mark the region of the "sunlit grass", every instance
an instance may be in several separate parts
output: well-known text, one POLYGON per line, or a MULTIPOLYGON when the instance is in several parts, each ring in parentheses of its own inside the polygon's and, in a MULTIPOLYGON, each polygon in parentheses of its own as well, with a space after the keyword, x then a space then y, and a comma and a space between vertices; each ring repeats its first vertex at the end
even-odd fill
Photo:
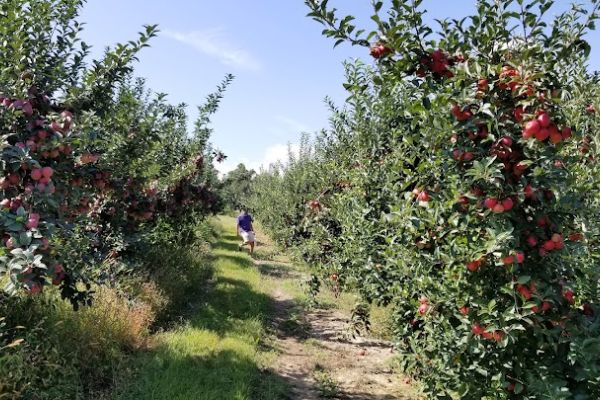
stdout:
POLYGON ((252 400, 259 399, 272 400, 285 398, 286 386, 282 379, 268 373, 265 368, 272 363, 277 354, 265 348, 265 342, 269 335, 267 331, 267 317, 271 311, 272 301, 268 294, 268 281, 261 280, 259 272, 248 255, 237 250, 234 219, 222 216, 219 220, 224 229, 214 251, 216 273, 214 283, 198 295, 192 315, 187 323, 175 330, 159 335, 153 350, 138 360, 139 370, 132 382, 128 382, 115 398, 119 400, 147 399, 158 400, 252 400))

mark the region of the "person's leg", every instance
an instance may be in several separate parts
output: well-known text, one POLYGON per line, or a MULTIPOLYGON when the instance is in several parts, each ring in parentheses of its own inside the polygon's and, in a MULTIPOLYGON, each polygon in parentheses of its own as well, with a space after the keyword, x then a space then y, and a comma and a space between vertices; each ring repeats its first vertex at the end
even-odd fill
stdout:
POLYGON ((237 247, 241 250, 244 246, 248 244, 248 233, 243 231, 242 230, 240 234, 242 238, 242 243, 237 247))
POLYGON ((254 250, 255 242, 253 241, 251 242, 249 242, 250 248, 250 254, 252 255, 254 250))

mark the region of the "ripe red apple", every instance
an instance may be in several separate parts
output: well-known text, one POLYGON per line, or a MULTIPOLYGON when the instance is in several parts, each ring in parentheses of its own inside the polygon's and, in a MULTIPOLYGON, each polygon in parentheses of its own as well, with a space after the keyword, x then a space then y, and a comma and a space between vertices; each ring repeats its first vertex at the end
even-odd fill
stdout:
POLYGON ((468 162, 469 161, 473 160, 474 156, 474 154, 472 152, 468 151, 463 154, 463 160, 468 162))
POLYGON ((574 302, 574 292, 570 289, 563 292, 563 298, 572 305, 574 302))
POLYGON ((484 333, 484 329, 478 323, 474 323, 471 330, 473 334, 479 336, 483 334, 484 333))
POLYGON ((388 47, 381 43, 376 43, 372 45, 370 50, 370 54, 373 58, 378 59, 390 53, 392 50, 388 47))
POLYGON ((552 304, 548 301, 543 301, 542 304, 542 310, 543 312, 547 312, 552 309, 552 304))
POLYGON ((513 256, 507 256, 503 258, 502 261, 504 265, 510 265, 514 263, 514 259, 513 256))
POLYGON ((517 106, 513 111, 513 116, 516 122, 522 122, 523 118, 524 110, 522 106, 517 106))
POLYGON ((492 212, 495 213, 503 213, 505 210, 503 205, 501 204, 497 204, 493 207, 492 212))
POLYGON ((505 146, 507 147, 511 147, 513 143, 512 138, 508 137, 509 136, 504 136, 504 137, 500 139, 500 143, 505 146))
POLYGON ((595 113, 595 108, 593 104, 590 104, 590 105, 586 107, 586 111, 589 113, 595 113))
POLYGON ((567 139, 571 137, 572 137, 572 129, 569 127, 564 127, 561 132, 561 134, 562 138, 566 140, 567 139))
POLYGON ((419 306, 418 311, 420 315, 425 315, 429 309, 429 304, 425 303, 423 303, 419 306))
POLYGON ((511 198, 507 198, 502 201, 503 212, 504 211, 508 211, 512 209, 514 205, 514 203, 512 199, 511 198))
POLYGON ((545 241, 543 245, 543 249, 547 251, 551 251, 555 249, 555 243, 551 240, 547 240, 549 241, 545 241))
POLYGON ((531 235, 527 237, 527 244, 531 247, 535 247, 537 244, 538 243, 536 237, 531 235))
POLYGON ((551 122, 551 120, 549 116, 546 112, 542 112, 544 113, 539 114, 537 118, 538 123, 539 123, 541 128, 547 128, 550 126, 551 122))
POLYGON ((418 201, 423 202, 428 202, 430 199, 430 197, 426 191, 421 191, 417 197, 418 201))
POLYGON ((32 179, 35 181, 37 181, 41 179, 42 177, 42 170, 40 169, 33 169, 30 174, 32 179))
POLYGON ((470 310, 465 304, 464 306, 460 307, 459 312, 463 315, 468 315, 470 310))
POLYGON ((539 130, 535 135, 536 140, 541 141, 547 140, 550 135, 550 131, 546 128, 543 128, 539 130))
POLYGON ((33 213, 31 213, 26 223, 26 226, 29 230, 37 228, 39 223, 40 218, 39 214, 33 213))
POLYGON ((330 279, 335 282, 336 281, 338 280, 338 275, 334 273, 335 274, 331 274, 330 279))
POLYGON ((467 269, 472 272, 473 272, 477 271, 481 264, 481 261, 479 260, 474 260, 467 263, 467 269))
POLYGON ((518 284, 520 285, 517 285, 517 291, 521 296, 527 300, 529 300, 533 297, 532 296, 530 289, 526 286, 522 285, 518 284))
POLYGON ((489 88, 489 84, 487 79, 480 79, 477 84, 478 88, 479 91, 483 92, 487 92, 489 88))
POLYGON ((498 203, 497 199, 495 198, 487 198, 484 202, 485 207, 489 209, 493 209, 498 203))
POLYGON ((533 187, 529 184, 524 187, 524 194, 526 198, 533 198, 535 194, 535 189, 534 191, 533 187))
POLYGON ((584 237, 582 233, 580 233, 574 232, 576 233, 571 233, 569 236, 569 240, 572 241, 580 241, 584 239, 584 237))
POLYGON ((523 137, 527 139, 527 138, 531 138, 537 135, 541 129, 541 127, 538 121, 536 120, 532 120, 528 122, 527 122, 523 131, 523 137))
POLYGON ((524 253, 519 251, 520 252, 517 252, 515 256, 517 263, 521 264, 522 263, 523 263, 525 259, 525 255, 524 253))

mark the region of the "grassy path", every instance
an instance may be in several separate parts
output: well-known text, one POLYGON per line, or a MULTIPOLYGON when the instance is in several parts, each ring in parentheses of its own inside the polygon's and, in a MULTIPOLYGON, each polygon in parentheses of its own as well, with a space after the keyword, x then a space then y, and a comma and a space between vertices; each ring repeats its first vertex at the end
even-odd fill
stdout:
POLYGON ((268 337, 267 326, 272 304, 267 285, 250 256, 237 250, 238 241, 235 235, 234 219, 222 217, 219 222, 224 226, 214 250, 216 271, 214 281, 207 290, 200 294, 189 322, 181 328, 157 336, 157 347, 140 361, 142 366, 137 378, 124 393, 117 396, 117 400, 266 400, 285 399, 287 389, 283 379, 266 372, 266 367, 274 361, 276 354, 264 346, 264 339, 268 337))
MULTIPOLYGON (((307 308, 307 299, 300 285, 307 275, 278 252, 259 231, 257 261, 237 249, 234 218, 219 217, 222 231, 214 248, 215 275, 213 281, 199 291, 199 298, 189 300, 194 305, 184 326, 158 335, 151 350, 140 358, 136 376, 113 400, 311 400, 329 399, 360 400, 414 400, 418 398, 412 387, 404 382, 393 366, 394 357, 391 343, 371 337, 349 337, 348 332, 348 316, 356 298, 348 293, 338 298, 329 290, 323 290, 317 299, 318 307, 307 308)), ((373 326, 385 326, 377 316, 382 310, 372 309, 373 326)))

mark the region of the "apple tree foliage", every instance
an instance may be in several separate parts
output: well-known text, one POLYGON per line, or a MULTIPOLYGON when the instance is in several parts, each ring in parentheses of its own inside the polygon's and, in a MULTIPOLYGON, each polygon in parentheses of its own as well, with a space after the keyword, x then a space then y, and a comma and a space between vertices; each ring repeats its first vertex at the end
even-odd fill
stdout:
POLYGON ((475 14, 464 19, 437 21, 435 26, 427 25, 421 0, 373 1, 375 32, 360 30, 352 16, 342 16, 324 0, 306 0, 312 18, 324 26, 323 33, 338 44, 346 42, 362 47, 375 59, 373 68, 357 62, 347 65, 348 100, 342 109, 332 108, 331 125, 296 163, 259 175, 249 205, 270 230, 297 247, 325 278, 334 275, 342 287, 358 291, 368 301, 395 306, 395 335, 405 371, 420 380, 431 399, 600 399, 599 209, 597 151, 600 98, 598 75, 589 72, 587 62, 591 45, 584 40, 598 18, 599 3, 595 0, 558 13, 553 0, 477 0, 475 14))
POLYGON ((207 143, 211 132, 208 123, 232 77, 228 76, 202 107, 193 133, 188 135, 185 105, 170 105, 163 94, 153 94, 146 89, 143 80, 133 79, 133 65, 139 53, 158 32, 156 26, 146 26, 137 39, 106 50, 100 60, 89 60, 89 47, 79 38, 82 27, 77 19, 84 0, 11 0, 0 3, 0 133, 2 137, 0 187, 0 270, 7 292, 36 294, 49 285, 59 286, 63 296, 72 300, 75 305, 87 299, 87 293, 93 283, 113 278, 116 273, 126 270, 147 241, 145 237, 160 219, 184 220, 194 213, 205 215, 215 210, 216 196, 212 188, 216 178, 212 165, 213 158, 224 158, 207 143))

